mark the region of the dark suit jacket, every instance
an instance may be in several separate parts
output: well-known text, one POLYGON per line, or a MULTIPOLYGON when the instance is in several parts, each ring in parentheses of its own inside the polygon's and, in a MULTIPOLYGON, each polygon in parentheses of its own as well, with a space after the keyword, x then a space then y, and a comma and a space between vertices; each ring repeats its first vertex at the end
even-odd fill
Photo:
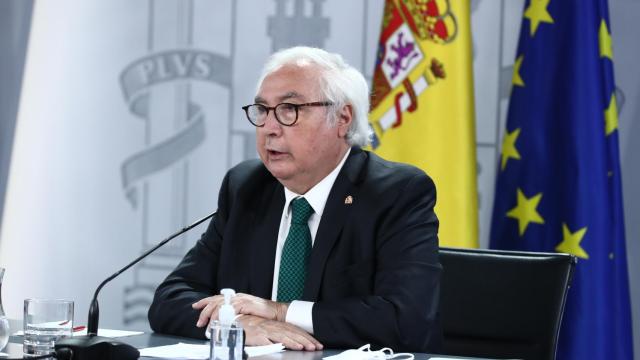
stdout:
MULTIPOLYGON (((437 352, 440 346, 442 333, 439 317, 440 266, 438 258, 438 221, 434 211, 436 192, 434 184, 424 172, 412 166, 390 162, 358 148, 353 148, 331 189, 314 242, 302 300, 315 302, 312 313, 315 337, 328 348, 352 348, 371 343, 374 348, 389 346, 396 351, 437 352), (345 205, 345 198, 350 195, 354 201, 345 205)), ((199 313, 191 308, 191 304, 226 287, 267 299, 271 298, 276 242, 285 199, 283 187, 269 172, 259 160, 250 160, 237 165, 226 174, 219 195, 218 212, 202 237, 158 288, 149 312, 150 325, 154 331, 204 339, 204 329, 195 326, 199 313)))

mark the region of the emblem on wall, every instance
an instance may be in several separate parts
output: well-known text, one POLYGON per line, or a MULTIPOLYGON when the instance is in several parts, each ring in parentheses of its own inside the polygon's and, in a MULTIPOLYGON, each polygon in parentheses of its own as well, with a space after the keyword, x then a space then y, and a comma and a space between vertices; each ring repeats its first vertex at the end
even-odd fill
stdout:
MULTIPOLYGON (((212 130, 204 111, 204 105, 195 100, 203 87, 195 84, 213 84, 231 90, 232 58, 214 52, 196 48, 193 43, 194 24, 193 11, 194 1, 149 3, 146 55, 134 60, 122 70, 119 80, 124 100, 132 117, 132 125, 141 136, 141 148, 123 160, 121 167, 122 189, 128 201, 139 215, 143 252, 154 245, 171 232, 184 226, 191 220, 188 216, 190 191, 197 191, 188 186, 190 177, 195 176, 197 169, 188 165, 193 155, 207 139, 207 132, 212 130)), ((134 283, 124 286, 123 321, 126 325, 136 322, 147 324, 147 312, 157 285, 184 255, 189 245, 186 236, 180 236, 144 260, 133 269, 134 283)))

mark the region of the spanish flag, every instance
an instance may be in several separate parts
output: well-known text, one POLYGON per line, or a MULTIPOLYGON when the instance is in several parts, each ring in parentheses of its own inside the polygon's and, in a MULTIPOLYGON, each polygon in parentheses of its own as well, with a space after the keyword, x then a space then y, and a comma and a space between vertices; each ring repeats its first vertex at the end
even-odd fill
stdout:
POLYGON ((469 0, 386 0, 373 82, 370 121, 375 134, 372 147, 375 152, 388 159, 413 164, 425 170, 434 180, 438 191, 438 199, 435 210, 440 220, 440 245, 460 247, 478 247, 478 221, 473 86, 469 0))

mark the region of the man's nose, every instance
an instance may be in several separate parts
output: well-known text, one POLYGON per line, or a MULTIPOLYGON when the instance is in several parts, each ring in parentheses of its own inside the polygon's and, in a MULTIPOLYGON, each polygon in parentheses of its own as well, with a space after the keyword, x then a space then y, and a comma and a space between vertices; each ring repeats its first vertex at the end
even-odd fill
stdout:
POLYGON ((266 115, 264 126, 260 128, 262 129, 269 134, 277 135, 281 134, 282 130, 282 126, 277 120, 275 116, 275 111, 273 110, 266 115))

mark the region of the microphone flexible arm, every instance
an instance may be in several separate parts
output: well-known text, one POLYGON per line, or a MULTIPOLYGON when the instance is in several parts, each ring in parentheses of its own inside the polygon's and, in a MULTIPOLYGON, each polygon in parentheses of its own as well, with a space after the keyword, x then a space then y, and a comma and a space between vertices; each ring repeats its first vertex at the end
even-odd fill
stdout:
POLYGON ((97 297, 101 289, 109 282, 156 250, 161 247, 174 238, 190 230, 205 221, 213 217, 217 212, 217 210, 173 234, 150 249, 106 279, 97 287, 90 305, 88 316, 87 329, 87 334, 90 336, 97 336, 99 317, 99 309, 97 297))

